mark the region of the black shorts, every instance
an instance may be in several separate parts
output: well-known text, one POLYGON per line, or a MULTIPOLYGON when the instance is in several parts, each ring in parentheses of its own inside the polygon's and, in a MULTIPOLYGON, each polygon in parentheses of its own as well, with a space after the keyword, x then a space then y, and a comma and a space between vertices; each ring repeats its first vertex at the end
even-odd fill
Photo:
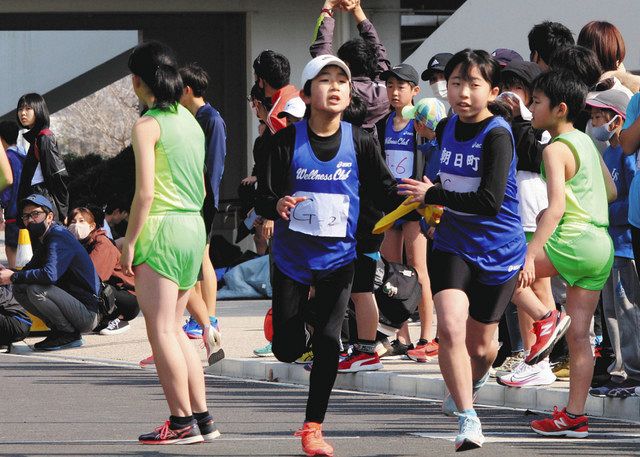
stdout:
POLYGON ((377 262, 372 258, 361 253, 359 253, 354 264, 354 279, 352 285, 352 293, 372 293, 374 289, 374 284, 377 262))
POLYGON ((479 282, 477 267, 454 254, 434 249, 430 254, 428 263, 432 294, 435 296, 438 292, 448 289, 456 289, 465 292, 469 301, 469 315, 476 321, 486 324, 499 322, 514 293, 517 284, 518 274, 514 274, 511 278, 502 284, 494 285, 489 285, 479 282))

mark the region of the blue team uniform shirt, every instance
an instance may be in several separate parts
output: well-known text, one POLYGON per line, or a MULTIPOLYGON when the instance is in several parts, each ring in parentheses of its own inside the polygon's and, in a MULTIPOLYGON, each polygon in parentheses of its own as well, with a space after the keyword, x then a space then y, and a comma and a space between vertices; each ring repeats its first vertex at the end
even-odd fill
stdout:
POLYGON ((359 177, 356 154, 351 124, 341 122, 341 141, 339 149, 333 159, 325 162, 319 160, 313 151, 308 136, 308 125, 306 119, 295 124, 296 136, 293 156, 290 167, 289 195, 304 195, 313 200, 299 203, 291 212, 289 222, 281 219, 275 221, 274 237, 272 249, 275 265, 285 274, 296 281, 305 284, 312 284, 313 271, 332 271, 351 263, 356 257, 356 241, 355 237, 359 210, 359 177), (335 209, 343 209, 342 217, 336 217, 335 209), (342 202, 335 208, 328 209, 331 203, 342 202))
POLYGON ((385 156, 385 160, 393 176, 399 181, 403 178, 415 178, 414 173, 414 166, 416 146, 415 139, 415 131, 413 121, 408 122, 406 126, 400 131, 395 131, 393 127, 393 122, 396 116, 396 112, 392 112, 388 117, 385 128, 384 148, 385 156))
POLYGON ((617 197, 615 201, 609 204, 609 233, 613 241, 615 256, 633 259, 634 258, 632 246, 630 225, 628 220, 629 206, 629 193, 633 179, 636 173, 635 155, 625 156, 620 145, 616 147, 608 146, 603 153, 603 160, 610 172, 617 189, 617 197))
MULTIPOLYGON (((519 271, 523 264, 526 251, 526 242, 518 210, 516 174, 516 155, 514 149, 506 186, 504 199, 499 213, 495 216, 487 216, 460 212, 446 207, 440 223, 437 227, 434 239, 434 248, 460 256, 478 267, 480 282, 490 285, 502 284, 519 271)), ((455 114, 447 123, 443 132, 439 174, 442 187, 446 190, 460 193, 477 191, 481 181, 483 145, 486 136, 493 128, 502 127, 511 132, 510 126, 502 117, 493 117, 476 136, 468 141, 460 142, 455 139, 455 124, 460 121, 455 114)))

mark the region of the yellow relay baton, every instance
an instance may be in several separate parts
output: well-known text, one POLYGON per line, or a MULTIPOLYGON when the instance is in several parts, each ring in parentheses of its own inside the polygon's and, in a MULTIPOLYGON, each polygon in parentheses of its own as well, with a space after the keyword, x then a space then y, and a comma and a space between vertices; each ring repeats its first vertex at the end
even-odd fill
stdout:
POLYGON ((422 208, 419 202, 404 204, 410 201, 413 197, 410 196, 392 212, 387 214, 377 222, 372 231, 373 234, 380 234, 393 227, 394 223, 399 219, 413 211, 416 211, 423 216, 429 225, 435 225, 439 223, 443 211, 443 207, 438 205, 428 205, 422 208))

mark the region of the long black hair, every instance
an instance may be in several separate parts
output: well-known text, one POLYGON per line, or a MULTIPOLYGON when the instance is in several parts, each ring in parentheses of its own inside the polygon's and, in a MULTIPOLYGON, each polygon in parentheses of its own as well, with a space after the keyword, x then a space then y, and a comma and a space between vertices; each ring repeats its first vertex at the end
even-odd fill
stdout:
POLYGON ((156 41, 147 41, 136 46, 129 57, 128 67, 133 74, 139 76, 149 88, 156 98, 154 108, 167 109, 173 106, 180 100, 183 89, 183 84, 178 69, 177 60, 173 50, 163 43, 156 41))
POLYGON ((32 108, 34 110, 35 120, 34 126, 30 129, 39 131, 50 126, 50 117, 48 108, 44 99, 39 93, 29 93, 20 97, 17 104, 16 114, 16 118, 19 125, 24 127, 20 121, 18 113, 19 110, 24 107, 32 108))

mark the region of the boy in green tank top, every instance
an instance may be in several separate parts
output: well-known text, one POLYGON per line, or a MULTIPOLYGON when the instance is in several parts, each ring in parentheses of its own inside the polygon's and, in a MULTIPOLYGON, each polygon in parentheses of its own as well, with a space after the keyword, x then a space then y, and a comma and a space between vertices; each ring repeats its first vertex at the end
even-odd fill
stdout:
MULTIPOLYGON (((587 87, 571 73, 555 70, 540 75, 534 82, 533 100, 531 107, 533 127, 549 131, 553 139, 543 152, 542 174, 547 183, 549 205, 539 216, 538 226, 528 247, 524 267, 520 274, 520 285, 512 300, 526 311, 539 301, 529 286, 536 278, 559 275, 568 283, 566 310, 572 322, 566 333, 570 356, 570 390, 567 406, 561 410, 556 407, 551 418, 533 421, 530 425, 534 431, 544 436, 587 437, 588 433, 588 419, 585 413, 585 404, 592 377, 594 360, 589 336, 591 321, 602 289, 609 275, 613 262, 613 245, 608 233, 608 203, 616 199, 616 186, 590 137, 574 128, 573 121, 585 105, 587 87)), ((533 329, 539 338, 548 330, 541 326, 533 329)))

